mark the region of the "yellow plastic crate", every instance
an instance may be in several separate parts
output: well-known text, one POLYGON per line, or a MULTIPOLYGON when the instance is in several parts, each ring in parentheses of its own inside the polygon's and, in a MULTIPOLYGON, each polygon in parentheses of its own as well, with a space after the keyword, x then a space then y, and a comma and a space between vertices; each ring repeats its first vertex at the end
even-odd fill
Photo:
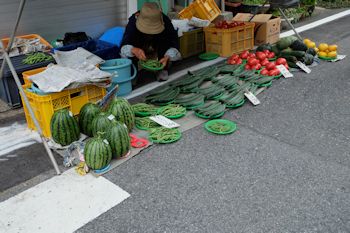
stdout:
MULTIPOLYGON (((22 86, 31 106, 38 121, 43 131, 44 136, 48 138, 51 137, 50 124, 51 118, 55 111, 66 108, 72 112, 74 116, 78 115, 83 105, 89 102, 96 102, 104 97, 107 91, 103 88, 92 85, 88 85, 83 87, 67 90, 61 92, 44 95, 39 95, 31 92, 26 89, 31 87, 31 84, 25 84, 22 86)), ((30 129, 36 130, 33 119, 31 117, 22 96, 21 96, 27 124, 30 129)))
POLYGON ((245 22, 246 25, 228 29, 219 29, 214 27, 216 26, 211 26, 204 29, 205 33, 206 51, 220 54, 220 56, 225 57, 231 56, 234 53, 238 53, 247 50, 253 49, 254 45, 254 23, 245 22))
POLYGON ((205 51, 204 42, 204 33, 202 28, 200 28, 188 32, 184 32, 183 34, 184 35, 179 38, 180 46, 180 51, 182 58, 187 58, 201 53, 205 51))
POLYGON ((182 10, 179 14, 180 19, 189 19, 193 17, 194 16, 201 19, 206 20, 213 21, 221 12, 219 8, 214 0, 196 0, 186 8, 182 10))
POLYGON ((29 79, 29 77, 38 73, 40 73, 44 71, 45 71, 46 67, 41 67, 43 68, 39 68, 23 72, 22 74, 24 82, 24 84, 28 84, 32 83, 29 79))

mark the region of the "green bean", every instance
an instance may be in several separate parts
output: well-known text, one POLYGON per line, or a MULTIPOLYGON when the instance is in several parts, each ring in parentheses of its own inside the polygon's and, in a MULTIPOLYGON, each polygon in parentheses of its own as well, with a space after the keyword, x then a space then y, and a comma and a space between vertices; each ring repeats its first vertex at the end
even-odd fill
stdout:
POLYGON ((161 108, 161 110, 157 113, 166 117, 180 115, 186 114, 186 108, 183 107, 179 105, 173 104, 171 104, 161 108))
POLYGON ((155 128, 150 130, 149 132, 149 136, 152 141, 165 142, 163 143, 170 142, 176 140, 179 136, 180 132, 178 129, 174 128, 170 129, 163 127, 158 127, 160 128, 155 128))
POLYGON ((140 63, 141 65, 151 68, 160 68, 164 65, 157 60, 149 59, 150 60, 142 61, 141 59, 140 63))
POLYGON ((152 120, 148 117, 140 118, 141 117, 136 117, 135 122, 136 122, 136 126, 138 126, 140 128, 147 129, 160 127, 160 125, 152 120))
POLYGON ((136 113, 150 113, 148 114, 152 115, 156 112, 158 108, 153 105, 151 105, 143 103, 139 103, 132 105, 132 107, 136 115, 139 115, 136 113))
POLYGON ((209 127, 211 130, 222 133, 229 131, 231 128, 230 126, 224 123, 220 122, 216 122, 212 124, 209 127))
POLYGON ((27 54, 25 59, 22 60, 23 65, 24 64, 28 64, 30 65, 35 64, 40 62, 49 61, 53 61, 53 60, 52 56, 44 54, 44 53, 37 52, 35 53, 31 53, 27 54))

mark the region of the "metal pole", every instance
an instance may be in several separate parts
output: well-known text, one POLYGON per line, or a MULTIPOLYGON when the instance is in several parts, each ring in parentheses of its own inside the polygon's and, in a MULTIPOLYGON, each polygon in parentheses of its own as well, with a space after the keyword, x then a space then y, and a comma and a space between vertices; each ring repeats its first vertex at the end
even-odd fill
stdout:
POLYGON ((29 103, 27 96, 25 94, 18 76, 9 56, 7 52, 3 47, 3 43, 0 39, 0 50, 2 49, 4 52, 4 62, 7 61, 9 67, 17 86, 24 101, 26 105, 37 130, 40 136, 48 155, 52 163, 57 174, 57 175, 61 174, 59 168, 50 148, 49 147, 45 138, 43 135, 42 130, 37 120, 30 104, 29 103))
MULTIPOLYGON (((4 48, 8 54, 10 52, 14 39, 22 14, 23 10, 26 0, 21 0, 18 10, 17 15, 16 22, 14 28, 10 37, 9 42, 7 48, 4 48)), ((4 71, 5 63, 6 65, 6 60, 4 59, 3 58, 3 62, 0 69, 0 79, 2 79, 4 71)))
POLYGON ((286 16, 281 8, 278 8, 280 13, 287 22, 287 23, 292 29, 296 35, 301 41, 302 39, 302 38, 291 23, 286 16))

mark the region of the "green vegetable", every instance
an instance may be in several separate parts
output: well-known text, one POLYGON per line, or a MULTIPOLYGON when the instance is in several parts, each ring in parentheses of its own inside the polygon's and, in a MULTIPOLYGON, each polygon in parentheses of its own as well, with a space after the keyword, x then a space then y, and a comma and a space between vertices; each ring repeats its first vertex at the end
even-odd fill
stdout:
POLYGON ((171 129, 163 127, 159 127, 159 128, 150 129, 149 133, 149 137, 153 142, 164 143, 169 143, 173 142, 181 137, 181 132, 176 128, 171 128, 171 129))
POLYGON ((123 98, 119 97, 115 97, 110 104, 107 110, 107 112, 114 115, 117 121, 119 121, 122 123, 126 124, 127 128, 128 126, 129 131, 131 131, 135 124, 135 118, 134 120, 135 115, 133 110, 131 106, 127 100, 123 98))
POLYGON ((306 52, 308 54, 312 54, 310 55, 316 56, 317 54, 316 50, 313 48, 309 48, 306 52))
POLYGON ((298 40, 294 41, 290 46, 290 48, 294 50, 295 51, 304 51, 304 52, 308 50, 308 48, 302 41, 298 40))
POLYGON ((159 69, 163 68, 163 64, 161 63, 157 60, 150 59, 145 61, 141 60, 140 61, 140 65, 146 67, 150 69, 159 69))
POLYGON ((281 54, 282 57, 287 56, 295 56, 299 61, 299 58, 301 58, 305 56, 305 52, 303 51, 282 51, 281 54))
POLYGON ((179 115, 183 115, 186 114, 186 108, 179 105, 174 104, 170 104, 160 109, 161 110, 157 113, 166 117, 170 117, 179 115))
POLYGON ((291 46, 294 41, 297 40, 298 40, 298 38, 294 36, 287 36, 289 37, 282 38, 277 42, 277 46, 279 50, 283 50, 291 46))
POLYGON ((311 65, 314 61, 314 56, 310 54, 306 53, 304 59, 305 66, 306 65, 311 65))
POLYGON ((106 112, 101 112, 94 118, 91 124, 92 130, 92 134, 95 138, 97 136, 99 132, 102 133, 106 133, 106 131, 110 128, 112 124, 112 120, 109 119, 110 114, 104 113, 106 112))
POLYGON ((213 131, 221 133, 224 133, 230 130, 231 130, 231 126, 225 123, 221 122, 215 122, 211 124, 207 127, 213 131))
POLYGON ((180 92, 180 88, 176 87, 168 87, 160 91, 149 95, 145 98, 146 102, 148 102, 157 105, 162 105, 167 104, 174 101, 174 99, 178 96, 180 92))
POLYGON ((160 125, 152 120, 148 117, 140 118, 141 117, 137 117, 135 118, 136 126, 137 128, 142 129, 146 129, 144 130, 152 128, 160 127, 160 125))
POLYGON ((98 137, 91 138, 88 140, 84 148, 84 158, 86 163, 89 168, 96 170, 101 169, 107 166, 110 162, 112 158, 112 150, 108 142, 104 141, 105 140, 101 138, 101 135, 96 136, 98 137))
POLYGON ((256 51, 262 51, 267 50, 271 51, 272 50, 272 46, 268 43, 269 44, 263 44, 257 47, 256 51))
POLYGON ((117 159, 125 155, 129 152, 130 148, 130 138, 127 127, 122 123, 117 121, 113 121, 113 123, 111 127, 107 129, 107 131, 105 135, 104 135, 107 140, 108 141, 112 151, 112 157, 117 159))
POLYGON ((48 55, 47 55, 44 53, 38 52, 34 52, 36 53, 30 53, 26 55, 25 60, 24 58, 21 63, 30 65, 46 61, 52 61, 54 60, 52 56, 48 55))
POLYGON ((151 105, 143 103, 139 103, 132 105, 132 108, 135 114, 135 116, 140 116, 151 115, 155 114, 158 108, 153 105, 151 105))
POLYGON ((81 109, 79 115, 79 124, 81 132, 88 136, 93 136, 92 123, 93 119, 101 112, 100 108, 95 104, 91 103, 86 103, 81 109))
POLYGON ((204 102, 205 96, 201 94, 197 93, 190 93, 192 94, 183 95, 176 98, 174 102, 183 106, 187 109, 191 109, 192 107, 196 107, 201 105, 205 103, 204 102))
POLYGON ((209 102, 208 102, 202 106, 197 108, 194 110, 197 114, 210 118, 214 117, 224 112, 226 107, 224 107, 226 106, 218 101, 211 101, 209 102))

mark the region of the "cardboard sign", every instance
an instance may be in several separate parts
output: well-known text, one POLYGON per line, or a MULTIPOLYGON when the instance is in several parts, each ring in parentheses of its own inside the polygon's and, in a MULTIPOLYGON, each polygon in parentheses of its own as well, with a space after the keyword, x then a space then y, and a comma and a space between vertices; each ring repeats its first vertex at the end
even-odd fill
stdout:
POLYGON ((303 63, 299 61, 295 64, 301 69, 305 72, 309 74, 310 72, 311 74, 311 69, 308 67, 303 63))
POLYGON ((281 72, 281 73, 285 78, 289 78, 293 77, 293 74, 283 65, 279 65, 275 67, 281 72))
POLYGON ((251 92, 247 92, 243 94, 248 98, 248 99, 254 106, 259 105, 261 103, 259 99, 251 92))
POLYGON ((156 115, 158 116, 154 116, 150 117, 150 119, 163 126, 163 127, 170 128, 176 128, 180 126, 179 124, 161 115, 156 115))

